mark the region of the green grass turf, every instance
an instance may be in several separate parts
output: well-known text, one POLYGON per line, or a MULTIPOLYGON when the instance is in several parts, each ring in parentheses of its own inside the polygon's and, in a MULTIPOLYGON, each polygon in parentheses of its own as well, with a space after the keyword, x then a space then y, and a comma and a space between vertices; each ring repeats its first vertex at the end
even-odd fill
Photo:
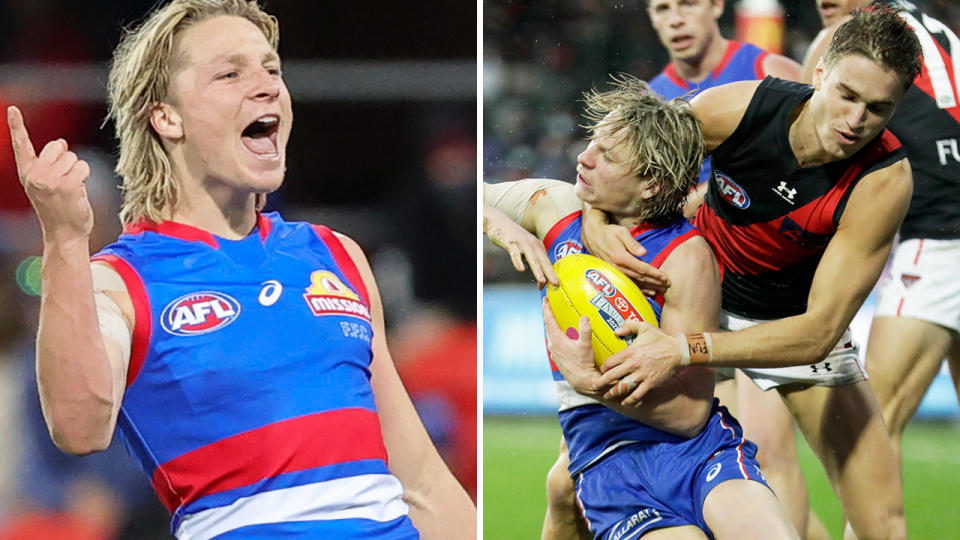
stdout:
MULTIPOLYGON (((545 476, 556 457, 560 434, 555 417, 488 417, 484 419, 483 444, 483 537, 490 539, 532 539, 539 538, 545 506, 545 476)), ((904 435, 904 486, 909 538, 914 539, 937 539, 960 538, 960 428, 951 424, 913 422, 904 435)), ((835 539, 841 538, 842 518, 840 507, 817 461, 801 438, 800 459, 807 481, 812 505, 835 539)))

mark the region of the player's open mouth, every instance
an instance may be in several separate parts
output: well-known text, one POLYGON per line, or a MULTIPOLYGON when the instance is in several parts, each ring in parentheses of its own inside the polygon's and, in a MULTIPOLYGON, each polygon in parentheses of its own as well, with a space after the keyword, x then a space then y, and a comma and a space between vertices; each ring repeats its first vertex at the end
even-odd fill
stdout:
POLYGON ((683 50, 689 47, 693 44, 693 37, 688 35, 679 35, 671 38, 671 43, 676 50, 683 50))
POLYGON ((241 135, 241 140, 244 146, 259 159, 276 159, 279 155, 279 151, 277 143, 277 137, 279 126, 279 117, 276 115, 265 115, 258 118, 244 129, 241 135))
POLYGON ((582 175, 578 173, 577 177, 577 181, 587 186, 591 186, 592 185, 588 182, 586 180, 582 175))

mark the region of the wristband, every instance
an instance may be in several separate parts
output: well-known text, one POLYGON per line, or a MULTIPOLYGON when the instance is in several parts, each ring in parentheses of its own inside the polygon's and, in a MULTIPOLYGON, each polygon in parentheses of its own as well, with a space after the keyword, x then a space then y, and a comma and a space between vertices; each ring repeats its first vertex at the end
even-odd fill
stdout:
POLYGON ((691 360, 689 347, 686 335, 681 333, 676 336, 680 341, 680 347, 681 357, 680 366, 688 366, 691 360))
POLYGON ((712 342, 709 333, 689 333, 684 336, 688 346, 689 364, 695 365, 698 364, 708 364, 712 359, 712 342))

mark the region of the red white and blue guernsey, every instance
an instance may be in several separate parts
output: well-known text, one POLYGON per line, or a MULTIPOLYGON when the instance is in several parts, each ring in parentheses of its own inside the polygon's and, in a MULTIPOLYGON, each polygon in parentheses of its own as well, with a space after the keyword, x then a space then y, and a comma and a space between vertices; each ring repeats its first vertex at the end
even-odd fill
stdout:
POLYGON ((670 99, 677 97, 693 96, 703 90, 725 84, 738 81, 763 79, 766 75, 762 63, 770 53, 751 44, 732 40, 728 40, 726 49, 722 59, 706 79, 699 82, 689 81, 680 77, 673 62, 669 63, 663 71, 650 81, 651 88, 664 97, 670 99))
MULTIPOLYGON (((617 448, 631 443, 643 441, 659 441, 663 442, 679 440, 677 436, 661 431, 629 418, 601 404, 594 399, 577 393, 565 379, 551 359, 550 364, 560 403, 559 416, 563 434, 569 449, 571 475, 587 467, 617 448)), ((656 227, 645 223, 631 229, 631 233, 647 250, 647 254, 640 258, 657 269, 676 247, 700 233, 691 224, 682 218, 665 227, 656 227)), ((565 256, 576 253, 588 253, 581 239, 582 224, 580 211, 576 211, 556 223, 544 238, 545 247, 552 263, 565 256)), ((664 299, 658 295, 651 303, 659 323, 664 299)))
POLYGON ((93 259, 109 263, 123 277, 137 313, 126 389, 118 420, 118 434, 151 481, 161 501, 173 515, 171 530, 180 539, 317 538, 359 539, 420 537, 408 517, 400 483, 389 471, 370 379, 372 328, 367 293, 358 270, 337 238, 327 227, 285 222, 278 214, 259 215, 257 228, 245 239, 230 241, 189 226, 171 222, 134 224, 93 259))
MULTIPOLYGON (((653 90, 667 99, 682 97, 689 100, 698 93, 709 88, 738 81, 763 79, 767 74, 763 68, 763 62, 770 53, 751 44, 728 39, 724 56, 707 78, 699 82, 689 81, 680 77, 673 62, 669 63, 664 70, 648 83, 653 90)), ((709 179, 710 167, 709 155, 701 168, 700 183, 709 179)))

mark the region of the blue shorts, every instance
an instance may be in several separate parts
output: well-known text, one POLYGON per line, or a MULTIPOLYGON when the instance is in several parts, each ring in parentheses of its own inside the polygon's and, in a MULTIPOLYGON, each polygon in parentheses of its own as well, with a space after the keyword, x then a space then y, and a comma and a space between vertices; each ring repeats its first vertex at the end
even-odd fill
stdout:
POLYGON ((698 436, 681 442, 638 442, 621 447, 575 476, 577 501, 595 538, 610 540, 632 540, 658 528, 688 525, 698 526, 712 539, 712 533, 703 519, 702 508, 707 494, 720 483, 733 479, 750 479, 768 486, 756 460, 757 445, 743 438, 741 426, 715 399, 710 421, 698 436))

